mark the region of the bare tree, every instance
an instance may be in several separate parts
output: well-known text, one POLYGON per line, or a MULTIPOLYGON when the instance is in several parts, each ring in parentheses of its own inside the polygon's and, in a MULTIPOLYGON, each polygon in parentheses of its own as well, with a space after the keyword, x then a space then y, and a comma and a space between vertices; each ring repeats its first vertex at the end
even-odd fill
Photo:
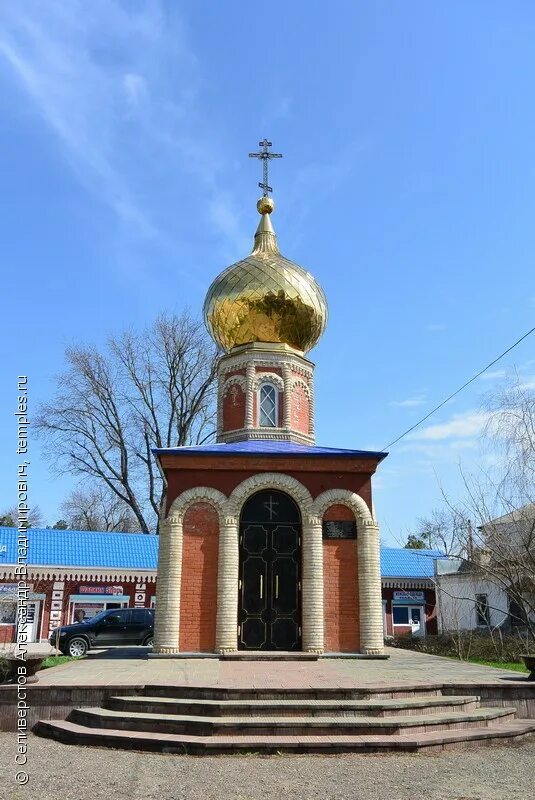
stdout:
POLYGON ((161 315, 149 329, 136 333, 130 331, 110 338, 103 352, 92 346, 69 347, 66 352, 67 370, 59 376, 57 392, 52 400, 41 407, 35 427, 46 439, 55 470, 92 478, 103 484, 130 508, 142 532, 154 531, 164 496, 164 488, 151 449, 204 443, 213 435, 216 353, 201 323, 185 315, 161 315))
POLYGON ((445 507, 434 515, 433 519, 443 522, 439 535, 448 537, 457 544, 449 551, 463 560, 462 569, 487 580, 502 590, 509 599, 509 622, 527 632, 528 638, 535 642, 535 392, 515 375, 488 397, 485 406, 488 417, 485 433, 485 441, 492 449, 495 459, 494 467, 471 474, 461 473, 464 485, 464 498, 455 503, 444 495, 445 507))
MULTIPOLYGON (((0 515, 0 525, 7 527, 18 527, 18 510, 16 505, 6 508, 0 515)), ((38 528, 43 526, 43 515, 39 506, 34 506, 29 511, 25 527, 32 528, 38 528)))
POLYGON ((464 532, 466 528, 466 519, 453 507, 447 505, 443 508, 434 509, 429 516, 420 518, 417 522, 417 532, 413 537, 414 543, 421 542, 423 547, 439 550, 446 555, 458 555, 464 544, 464 532))
POLYGON ((80 488, 72 491, 61 506, 61 512, 67 524, 66 527, 76 530, 130 532, 135 533, 140 531, 139 522, 128 505, 121 499, 104 483, 98 483, 93 486, 80 488))

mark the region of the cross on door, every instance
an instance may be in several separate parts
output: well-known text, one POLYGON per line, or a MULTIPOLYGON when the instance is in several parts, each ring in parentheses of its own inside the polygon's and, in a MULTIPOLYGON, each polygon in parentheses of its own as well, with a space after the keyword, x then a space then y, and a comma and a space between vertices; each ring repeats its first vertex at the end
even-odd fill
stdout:
POLYGON ((279 512, 275 511, 275 506, 279 505, 279 501, 274 501, 272 495, 270 495, 269 500, 264 502, 264 506, 268 511, 270 515, 270 521, 272 521, 274 516, 277 517, 279 512))

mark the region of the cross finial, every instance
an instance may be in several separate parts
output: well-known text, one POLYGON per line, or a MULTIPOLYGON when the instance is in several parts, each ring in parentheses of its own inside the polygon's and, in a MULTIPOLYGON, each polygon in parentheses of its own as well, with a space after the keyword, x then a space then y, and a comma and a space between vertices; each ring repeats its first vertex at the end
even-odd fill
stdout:
POLYGON ((249 153, 249 157, 261 159, 263 163, 263 181, 258 184, 263 192, 263 196, 267 197, 269 192, 272 192, 272 188, 268 184, 268 168, 269 160, 275 158, 282 158, 282 154, 269 152, 268 148, 272 147, 272 143, 265 138, 259 142, 259 146, 262 148, 261 152, 255 153, 249 153))

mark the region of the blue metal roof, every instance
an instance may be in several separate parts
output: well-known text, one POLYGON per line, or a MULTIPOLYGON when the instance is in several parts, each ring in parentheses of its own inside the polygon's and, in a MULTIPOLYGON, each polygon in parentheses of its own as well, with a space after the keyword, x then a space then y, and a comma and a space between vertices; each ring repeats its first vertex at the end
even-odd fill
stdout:
POLYGON ((381 547, 381 574, 383 578, 434 578, 434 559, 443 558, 444 554, 438 550, 421 549, 421 550, 405 548, 381 547))
POLYGON ((324 447, 313 445, 304 445, 288 441, 266 440, 247 440, 242 442, 226 443, 217 443, 205 445, 170 448, 156 448, 152 451, 156 454, 200 454, 219 455, 234 454, 274 456, 287 454, 301 456, 334 456, 384 459, 388 453, 381 452, 324 447))
MULTIPOLYGON (((83 567, 156 570, 157 563, 158 539, 157 535, 66 530, 36 529, 28 529, 28 554, 27 563, 31 565, 70 566, 83 567)), ((18 532, 16 528, 0 527, 0 565, 17 563, 17 540, 18 532), (1 551, 6 544, 6 552, 1 551)))
MULTIPOLYGON (((27 533, 29 546, 27 563, 31 565, 156 570, 159 538, 154 535, 67 530, 29 529, 27 533)), ((381 573, 383 577, 400 578, 432 578, 434 574, 433 560, 444 555, 437 550, 416 550, 401 548, 381 547, 381 573)), ((0 527, 0 565, 17 563, 17 540, 18 532, 16 528, 0 527), (5 544, 7 552, 2 552, 5 544)))

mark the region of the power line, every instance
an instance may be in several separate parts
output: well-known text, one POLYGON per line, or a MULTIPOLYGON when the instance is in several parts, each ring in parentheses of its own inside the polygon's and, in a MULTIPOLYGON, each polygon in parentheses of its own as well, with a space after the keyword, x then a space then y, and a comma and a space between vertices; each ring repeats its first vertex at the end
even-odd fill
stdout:
POLYGON ((434 408, 426 415, 394 440, 381 449, 384 451, 396 444, 407 435, 418 427, 464 389, 500 360, 531 334, 535 331, 535 327, 533 327, 506 350, 466 382, 458 389, 434 408))

